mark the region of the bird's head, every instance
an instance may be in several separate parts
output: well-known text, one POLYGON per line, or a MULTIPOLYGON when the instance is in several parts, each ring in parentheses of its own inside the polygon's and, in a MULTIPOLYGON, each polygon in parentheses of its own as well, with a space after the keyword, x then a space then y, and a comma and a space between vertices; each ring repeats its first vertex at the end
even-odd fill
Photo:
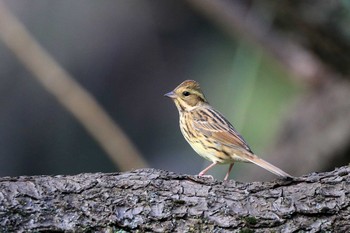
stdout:
POLYGON ((199 85, 196 81, 192 80, 187 80, 183 82, 172 91, 164 95, 170 98, 175 102, 176 106, 180 112, 183 111, 188 111, 192 109, 193 109, 193 107, 199 106, 204 104, 208 104, 208 103, 201 90, 199 85))

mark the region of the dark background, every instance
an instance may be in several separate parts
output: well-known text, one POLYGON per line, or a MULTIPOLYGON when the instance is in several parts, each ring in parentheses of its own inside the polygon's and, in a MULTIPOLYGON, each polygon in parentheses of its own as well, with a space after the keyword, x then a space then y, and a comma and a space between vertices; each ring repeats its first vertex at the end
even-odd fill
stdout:
MULTIPOLYGON (((173 102, 162 96, 186 79, 193 79, 199 82, 211 104, 226 116, 244 137, 255 153, 291 174, 300 175, 316 171, 328 170, 348 163, 349 140, 350 136, 349 100, 347 95, 350 91, 348 82, 350 45, 349 41, 350 29, 349 4, 345 1, 284 1, 280 4, 273 1, 222 1, 232 9, 244 9, 243 20, 252 17, 269 28, 270 33, 265 34, 268 41, 271 34, 279 36, 276 51, 244 31, 247 27, 240 30, 228 29, 198 6, 195 1, 130 0, 126 1, 104 0, 49 1, 41 0, 24 1, 18 0, 6 0, 5 4, 25 26, 43 48, 87 90, 121 127, 142 154, 151 167, 189 174, 196 174, 209 163, 195 154, 183 138, 178 127, 178 114, 173 102), (303 52, 310 55, 319 65, 317 74, 309 76, 296 72, 299 67, 288 66, 289 50, 283 45, 286 41, 294 43, 303 52), (275 55, 283 51, 288 55, 283 59, 275 55)), ((118 169, 94 140, 71 114, 57 102, 55 98, 43 88, 5 45, 0 43, 0 176, 36 175, 45 174, 74 174, 84 172, 112 172, 118 169)), ((232 178, 240 180, 264 179, 268 172, 249 164, 236 164, 233 170, 232 178)), ((209 173, 221 180, 228 166, 218 166, 209 173)), ((307 68, 312 66, 301 58, 298 64, 307 68)))

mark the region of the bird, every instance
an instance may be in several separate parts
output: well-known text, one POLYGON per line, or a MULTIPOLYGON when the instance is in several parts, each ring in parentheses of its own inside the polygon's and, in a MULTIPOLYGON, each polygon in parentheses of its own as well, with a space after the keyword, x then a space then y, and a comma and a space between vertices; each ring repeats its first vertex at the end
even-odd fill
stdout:
POLYGON ((228 179, 233 166, 235 162, 246 162, 255 164, 280 177, 289 179, 293 177, 279 168, 260 158, 253 152, 245 140, 236 130, 230 122, 218 111, 211 106, 205 97, 200 87, 199 83, 193 80, 185 80, 173 90, 163 96, 171 98, 174 102, 179 113, 179 123, 181 132, 186 140, 197 154, 206 159, 213 162, 198 174, 198 176, 205 176, 206 172, 218 164, 229 164, 228 170, 223 180, 228 179))

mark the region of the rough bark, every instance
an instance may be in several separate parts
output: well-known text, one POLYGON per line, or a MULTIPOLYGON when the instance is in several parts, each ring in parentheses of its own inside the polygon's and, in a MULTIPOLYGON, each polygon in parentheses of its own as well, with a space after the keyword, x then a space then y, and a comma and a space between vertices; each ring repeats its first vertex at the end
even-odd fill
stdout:
POLYGON ((350 208, 349 203, 350 167, 341 167, 331 172, 323 173, 315 173, 293 180, 277 180, 269 182, 263 182, 243 183, 232 180, 225 182, 185 175, 153 169, 142 169, 123 173, 101 174, 81 174, 73 176, 61 176, 5 177, 0 179, 0 232, 67 231, 75 232, 90 231, 163 232, 293 232, 300 231, 317 232, 331 230, 335 232, 344 232, 350 230, 350 208))

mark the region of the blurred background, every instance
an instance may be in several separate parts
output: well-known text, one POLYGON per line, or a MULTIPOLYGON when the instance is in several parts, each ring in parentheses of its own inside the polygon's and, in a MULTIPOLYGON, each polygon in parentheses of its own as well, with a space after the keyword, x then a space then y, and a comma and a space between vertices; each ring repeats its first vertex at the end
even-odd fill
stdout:
MULTIPOLYGON (((178 124, 178 114, 173 102, 162 96, 187 79, 193 79, 199 82, 209 102, 229 119, 246 140, 256 154, 289 173, 296 176, 318 171, 326 171, 349 163, 350 141, 350 86, 349 81, 350 65, 350 4, 346 1, 285 1, 193 0, 181 1, 111 0, 95 1, 91 0, 59 1, 34 0, 30 1, 4 0, 0 5, 4 18, 0 17, 0 122, 0 176, 38 175, 47 174, 75 174, 83 172, 111 172, 146 167, 151 167, 181 173, 196 174, 210 163, 196 154, 182 137, 178 124), (19 20, 36 41, 85 91, 91 95, 121 129, 130 142, 136 157, 140 156, 137 163, 121 152, 119 155, 117 147, 114 155, 109 155, 95 137, 57 98, 52 92, 40 83, 30 66, 19 59, 20 55, 9 46, 16 39, 3 39, 11 32, 4 29, 9 23, 3 13, 6 8, 19 20), (119 160, 124 161, 124 167, 117 166, 119 160)), ((236 163, 230 178, 242 181, 262 180, 277 178, 255 165, 236 163)), ((229 165, 221 165, 208 172, 218 179, 222 179, 229 165)), ((20 41, 24 50, 31 51, 29 45, 20 41)), ((29 58, 35 60, 37 55, 30 53, 29 58)), ((96 128, 104 123, 97 121, 96 128)), ((55 76, 58 83, 61 77, 55 76)))

